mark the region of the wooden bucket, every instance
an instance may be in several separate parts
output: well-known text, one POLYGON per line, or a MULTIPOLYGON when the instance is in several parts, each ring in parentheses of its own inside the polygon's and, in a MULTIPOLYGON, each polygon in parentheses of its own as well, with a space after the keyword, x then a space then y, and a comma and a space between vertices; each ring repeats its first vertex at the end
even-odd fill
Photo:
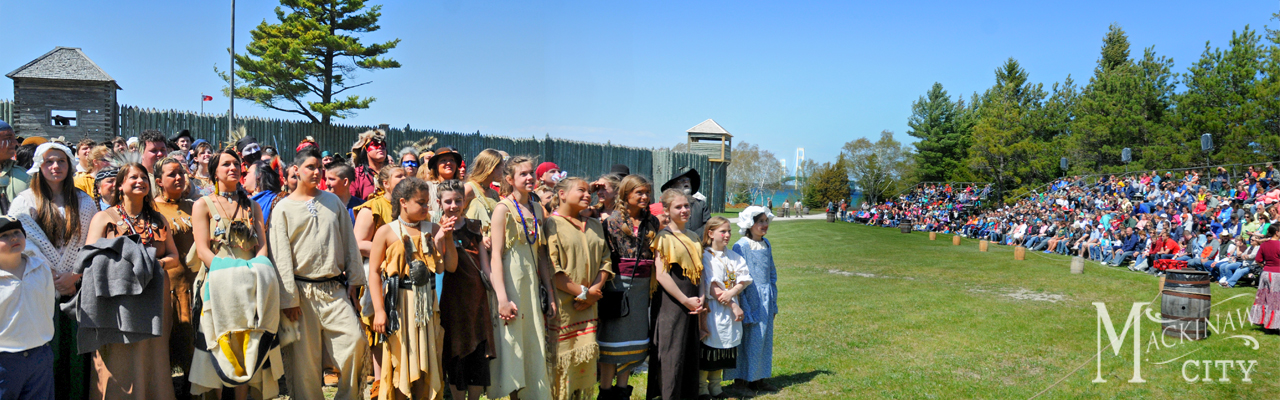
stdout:
POLYGON ((952 241, 953 245, 959 246, 961 243, 961 237, 958 235, 954 235, 952 241))
POLYGON ((1208 272, 1188 270, 1168 270, 1163 284, 1161 306, 1161 318, 1164 326, 1163 333, 1171 337, 1185 337, 1192 340, 1200 340, 1209 336, 1207 321, 1211 310, 1210 280, 1208 272))
POLYGON ((1078 256, 1074 256, 1072 259, 1070 270, 1072 274, 1082 274, 1084 270, 1085 258, 1078 256))
POLYGON ((987 252, 988 250, 989 245, 989 241, 985 240, 980 240, 979 245, 979 251, 982 252, 987 252))
POLYGON ((929 232, 929 240, 936 240, 937 236, 937 233, 935 232, 929 232))
POLYGON ((1026 250, 1026 248, 1022 246, 1017 246, 1014 250, 1014 259, 1017 260, 1025 260, 1026 250))

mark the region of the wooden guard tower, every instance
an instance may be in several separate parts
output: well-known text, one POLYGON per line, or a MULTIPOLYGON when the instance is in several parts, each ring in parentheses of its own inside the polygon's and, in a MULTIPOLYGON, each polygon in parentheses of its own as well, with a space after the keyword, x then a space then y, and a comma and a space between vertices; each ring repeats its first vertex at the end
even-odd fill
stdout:
POLYGON ((87 57, 79 48, 58 47, 51 51, 7 74, 13 80, 14 94, 13 121, 8 121, 15 129, 17 135, 27 137, 40 136, 51 138, 62 136, 70 143, 75 143, 86 137, 101 142, 116 135, 118 125, 117 112, 117 91, 121 89, 114 79, 87 57))
POLYGON ((712 212, 723 212, 726 202, 727 168, 732 158, 732 135, 712 119, 707 120, 687 130, 689 151, 696 154, 707 156, 712 166, 711 171, 699 171, 702 178, 703 186, 701 192, 712 195, 707 200, 708 206, 712 212))

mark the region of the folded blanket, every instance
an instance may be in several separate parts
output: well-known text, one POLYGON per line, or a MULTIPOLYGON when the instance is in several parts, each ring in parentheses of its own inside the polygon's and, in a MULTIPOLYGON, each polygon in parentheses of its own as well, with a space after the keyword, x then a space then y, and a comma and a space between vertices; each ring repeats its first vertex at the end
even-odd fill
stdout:
POLYGON ((276 269, 267 257, 259 257, 249 260, 219 257, 213 260, 200 293, 203 305, 200 314, 200 336, 197 340, 197 347, 209 352, 213 357, 218 375, 227 386, 247 383, 274 353, 278 354, 279 340, 277 334, 280 323, 280 287, 276 269))
POLYGON ((82 274, 81 287, 72 300, 61 305, 62 311, 78 321, 78 350, 81 354, 95 351, 103 345, 114 343, 133 343, 162 336, 162 309, 168 295, 165 290, 167 275, 155 258, 152 249, 139 244, 136 236, 121 236, 114 238, 100 240, 81 249, 74 272, 82 274))

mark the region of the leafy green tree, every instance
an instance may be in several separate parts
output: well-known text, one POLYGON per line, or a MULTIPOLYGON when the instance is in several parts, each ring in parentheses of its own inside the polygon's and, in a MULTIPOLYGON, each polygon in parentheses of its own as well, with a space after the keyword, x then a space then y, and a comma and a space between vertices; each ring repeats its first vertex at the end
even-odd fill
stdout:
POLYGON ((814 209, 824 209, 829 202, 837 203, 842 199, 849 199, 850 190, 847 168, 847 161, 842 153, 835 163, 824 163, 817 167, 806 188, 803 202, 805 206, 814 209))
MULTIPOLYGON (((269 24, 265 20, 250 32, 253 39, 246 47, 247 55, 236 55, 236 78, 235 97, 248 99, 265 108, 302 115, 315 123, 329 124, 333 118, 347 118, 355 115, 355 110, 367 109, 376 98, 341 94, 371 82, 353 83, 357 70, 370 71, 401 67, 400 63, 384 56, 399 44, 399 39, 373 44, 362 44, 358 35, 379 31, 380 4, 366 7, 364 0, 281 0, 281 6, 274 9, 279 23, 269 24)), ((214 68, 227 81, 230 76, 214 68)))
POLYGON ((756 145, 741 140, 733 148, 733 161, 727 168, 727 190, 732 193, 746 193, 752 198, 770 197, 781 189, 781 183, 786 173, 781 166, 780 162, 771 151, 761 149, 756 145))
POLYGON ((879 139, 875 143, 863 137, 847 143, 843 146, 841 156, 847 163, 848 180, 854 183, 868 201, 873 203, 895 195, 914 184, 913 180, 915 163, 915 158, 910 149, 893 138, 893 132, 886 130, 881 132, 879 139))
POLYGON ((928 93, 912 104, 912 114, 908 121, 908 135, 921 139, 914 144, 916 149, 915 158, 919 181, 943 181, 953 179, 957 171, 965 168, 964 161, 972 141, 972 121, 963 99, 952 100, 940 83, 934 83, 928 93))

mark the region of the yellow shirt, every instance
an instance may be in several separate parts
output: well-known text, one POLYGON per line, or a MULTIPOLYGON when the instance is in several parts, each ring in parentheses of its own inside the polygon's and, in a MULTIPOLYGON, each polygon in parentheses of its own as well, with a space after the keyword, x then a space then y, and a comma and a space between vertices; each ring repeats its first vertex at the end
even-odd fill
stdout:
POLYGON ((77 172, 74 177, 74 186, 79 189, 92 196, 94 196, 94 182, 95 184, 94 174, 87 172, 77 172))

